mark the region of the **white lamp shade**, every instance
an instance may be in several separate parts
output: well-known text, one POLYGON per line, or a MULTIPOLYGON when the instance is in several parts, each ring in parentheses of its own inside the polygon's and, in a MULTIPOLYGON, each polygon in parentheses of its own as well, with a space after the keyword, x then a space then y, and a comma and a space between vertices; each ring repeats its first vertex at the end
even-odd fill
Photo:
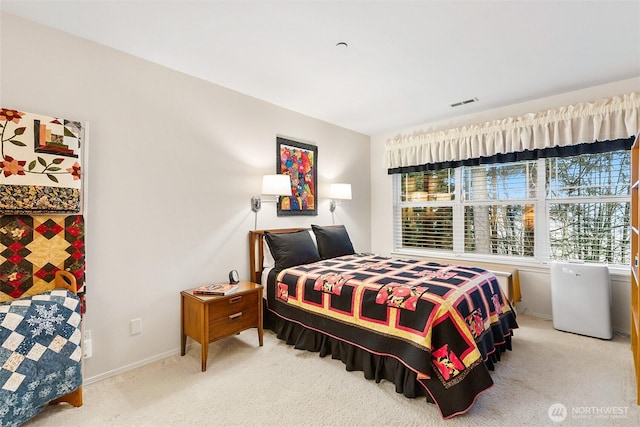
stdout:
POLYGON ((262 182, 262 189, 261 194, 266 195, 288 196, 292 195, 291 184, 291 180, 289 175, 283 174, 277 174, 273 175, 264 175, 262 182))
POLYGON ((329 197, 333 199, 352 200, 351 184, 339 183, 335 183, 330 185, 329 197))

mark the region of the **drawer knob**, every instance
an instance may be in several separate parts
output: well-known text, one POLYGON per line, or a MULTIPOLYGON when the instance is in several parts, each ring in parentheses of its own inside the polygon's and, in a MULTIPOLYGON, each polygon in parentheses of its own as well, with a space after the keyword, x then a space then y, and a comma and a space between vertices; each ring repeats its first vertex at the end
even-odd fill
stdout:
POLYGON ((238 313, 233 314, 227 317, 231 320, 231 321, 239 319, 242 315, 242 312, 238 312, 238 313))

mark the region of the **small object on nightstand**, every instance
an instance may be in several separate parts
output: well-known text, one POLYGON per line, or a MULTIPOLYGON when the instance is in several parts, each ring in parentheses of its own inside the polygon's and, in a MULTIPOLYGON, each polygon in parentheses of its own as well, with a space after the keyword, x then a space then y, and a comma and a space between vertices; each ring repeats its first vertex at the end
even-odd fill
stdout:
POLYGON ((229 283, 231 284, 235 284, 239 282, 239 275, 237 271, 235 270, 231 270, 229 273, 229 283))
POLYGON ((212 284, 200 287, 193 290, 193 294, 206 295, 227 295, 231 293, 237 291, 238 287, 237 283, 235 284, 217 283, 219 284, 212 284))

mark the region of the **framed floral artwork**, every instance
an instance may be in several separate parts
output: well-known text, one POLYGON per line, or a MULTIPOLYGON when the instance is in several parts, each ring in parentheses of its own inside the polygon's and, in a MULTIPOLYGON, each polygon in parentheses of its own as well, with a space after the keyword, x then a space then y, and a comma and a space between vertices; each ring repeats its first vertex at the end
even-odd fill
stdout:
POLYGON ((277 208, 277 216, 306 215, 317 215, 317 157, 318 151, 317 146, 312 145, 277 137, 277 173, 290 175, 292 187, 292 196, 279 196, 277 208))

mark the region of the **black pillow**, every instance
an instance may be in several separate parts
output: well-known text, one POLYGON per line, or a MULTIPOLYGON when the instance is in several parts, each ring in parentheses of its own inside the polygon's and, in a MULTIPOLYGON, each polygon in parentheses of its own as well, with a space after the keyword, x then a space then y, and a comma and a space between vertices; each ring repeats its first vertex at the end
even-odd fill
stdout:
POLYGON ((316 237, 319 254, 322 259, 327 259, 341 256, 354 254, 355 252, 351 241, 344 225, 328 226, 311 225, 312 229, 316 237))
POLYGON ((296 231, 298 232, 284 233, 272 233, 265 231, 264 235, 272 255, 275 261, 275 270, 281 270, 290 267, 320 261, 320 256, 311 236, 307 230, 296 231))

